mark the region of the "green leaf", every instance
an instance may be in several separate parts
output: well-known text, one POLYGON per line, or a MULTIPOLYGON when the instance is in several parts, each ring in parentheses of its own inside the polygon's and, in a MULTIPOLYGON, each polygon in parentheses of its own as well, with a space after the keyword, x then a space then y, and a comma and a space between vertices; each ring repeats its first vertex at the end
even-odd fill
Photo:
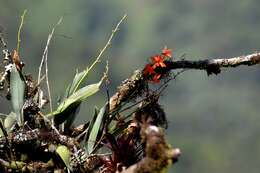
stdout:
POLYGON ((16 118, 19 126, 22 126, 24 122, 24 118, 22 112, 22 108, 24 103, 24 99, 25 85, 22 74, 17 70, 15 65, 14 63, 11 70, 10 79, 10 86, 11 100, 14 111, 16 114, 16 118))
POLYGON ((84 140, 82 140, 86 143, 87 140, 88 142, 90 132, 94 125, 96 119, 98 115, 99 111, 97 107, 95 107, 94 114, 94 115, 91 120, 89 124, 88 129, 84 137, 84 140))
POLYGON ((69 97, 69 93, 71 86, 71 84, 69 85, 68 86, 66 89, 62 99, 60 100, 62 101, 66 100, 65 99, 69 97))
POLYGON ((74 92, 78 90, 78 88, 82 83, 87 75, 89 71, 90 70, 85 70, 79 73, 77 72, 70 87, 68 94, 70 95, 74 93, 74 92))
MULTIPOLYGON (((47 115, 47 117, 54 117, 55 121, 59 124, 63 122, 67 119, 70 118, 73 120, 74 120, 76 115, 76 111, 81 103, 83 101, 90 96, 96 93, 99 89, 102 82, 102 79, 101 81, 95 84, 88 85, 80 89, 74 93, 62 102, 61 102, 56 111, 52 112, 47 115), (73 117, 70 116, 75 116, 73 117)), ((71 123, 74 121, 70 122, 71 123)))
POLYGON ((90 133, 87 143, 87 149, 89 154, 90 154, 94 151, 94 147, 96 146, 98 140, 97 138, 100 131, 102 134, 104 127, 105 123, 104 121, 106 120, 106 116, 108 112, 108 103, 106 103, 100 110, 98 116, 97 114, 97 119, 96 117, 95 122, 90 132, 90 133))
POLYGON ((72 110, 69 116, 66 120, 65 125, 64 124, 65 129, 69 129, 73 123, 80 110, 80 106, 82 104, 77 105, 79 106, 76 106, 74 110, 72 110))
MULTIPOLYGON (((73 119, 76 117, 70 117, 72 116, 76 116, 77 110, 78 108, 79 110, 79 107, 81 103, 82 102, 78 102, 74 103, 67 107, 64 111, 56 113, 57 114, 51 115, 54 116, 54 121, 56 125, 57 125, 61 124, 67 120, 73 119)), ((72 123, 71 121, 70 123, 72 123)))
POLYGON ((56 152, 60 157, 63 161, 66 166, 66 167, 70 169, 70 154, 71 156, 70 150, 66 147, 68 146, 60 145, 56 148, 56 152))
POLYGON ((80 89, 74 93, 62 102, 57 109, 57 110, 61 112, 62 111, 67 108, 67 107, 73 103, 78 102, 80 102, 84 100, 88 97, 94 94, 98 91, 99 91, 99 88, 101 84, 101 82, 98 83, 89 85, 88 85, 80 89))
POLYGON ((77 71, 72 82, 66 89, 65 93, 64 94, 63 100, 64 100, 77 91, 80 86, 80 84, 81 86, 83 82, 89 72, 89 71, 88 67, 87 69, 82 71, 83 72, 78 73, 77 71))
POLYGON ((4 122, 4 126, 7 132, 10 132, 16 123, 17 122, 16 119, 16 113, 12 112, 5 118, 4 122))
MULTIPOLYGON (((73 123, 75 119, 78 114, 80 107, 81 102, 76 103, 78 104, 73 104, 77 106, 68 106, 71 108, 66 108, 66 113, 62 112, 58 115, 60 116, 55 116, 54 120, 55 122, 55 124, 60 124, 66 121, 65 124, 65 129, 70 127, 73 123), (66 116, 61 116, 61 114, 65 115, 66 116)), ((77 87, 81 84, 86 74, 86 70, 83 71, 79 73, 77 71, 76 74, 71 84, 67 87, 63 97, 62 100, 63 101, 64 101, 70 96, 77 91, 77 87)))

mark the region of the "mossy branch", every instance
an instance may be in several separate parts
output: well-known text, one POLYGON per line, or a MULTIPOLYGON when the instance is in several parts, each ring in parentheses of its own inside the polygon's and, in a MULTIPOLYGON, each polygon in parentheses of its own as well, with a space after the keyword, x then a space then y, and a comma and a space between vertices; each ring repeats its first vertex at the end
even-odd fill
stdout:
MULTIPOLYGON (((193 60, 194 61, 188 60, 166 61, 165 60, 166 67, 162 68, 158 67, 158 71, 162 71, 162 73, 175 70, 182 69, 189 69, 204 70, 206 71, 208 75, 214 74, 218 75, 221 71, 221 68, 226 68, 237 67, 241 65, 246 65, 250 66, 260 64, 260 53, 258 52, 256 53, 230 58, 219 59, 219 58, 215 59, 193 60)), ((118 91, 110 98, 110 112, 118 108, 121 104, 123 102, 131 97, 134 97, 133 94, 134 91, 139 91, 143 89, 147 83, 147 80, 143 75, 141 70, 136 70, 133 75, 127 79, 118 87, 118 91)))
POLYGON ((213 74, 218 74, 221 72, 221 68, 225 68, 236 67, 241 65, 245 65, 249 66, 256 65, 260 63, 260 52, 256 52, 256 53, 229 58, 206 59, 202 60, 193 61, 187 60, 183 60, 168 62, 166 62, 166 66, 167 66, 166 70, 185 69, 207 70, 208 75, 213 74))

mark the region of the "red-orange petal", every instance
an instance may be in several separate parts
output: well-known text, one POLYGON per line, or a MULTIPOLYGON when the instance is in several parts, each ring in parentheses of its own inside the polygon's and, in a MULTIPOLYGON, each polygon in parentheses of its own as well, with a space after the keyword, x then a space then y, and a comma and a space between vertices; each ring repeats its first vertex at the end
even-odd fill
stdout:
POLYGON ((172 53, 171 49, 169 49, 165 46, 162 51, 162 55, 163 55, 167 57, 172 57, 172 53))
POLYGON ((147 64, 144 69, 143 72, 144 75, 154 74, 155 72, 153 68, 150 64, 147 64))
POLYGON ((154 64, 153 67, 161 66, 162 67, 166 67, 166 66, 163 61, 163 59, 160 55, 156 55, 152 57, 152 60, 154 64))
POLYGON ((152 81, 155 83, 159 83, 160 81, 161 74, 155 74, 152 81))

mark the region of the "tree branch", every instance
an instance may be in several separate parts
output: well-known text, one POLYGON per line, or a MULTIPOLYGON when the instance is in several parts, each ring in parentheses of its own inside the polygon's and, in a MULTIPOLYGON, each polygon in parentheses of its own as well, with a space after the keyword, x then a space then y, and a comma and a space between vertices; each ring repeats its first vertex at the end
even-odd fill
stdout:
POLYGON ((221 70, 220 68, 227 67, 225 68, 232 67, 236 67, 242 65, 249 65, 247 66, 255 65, 260 63, 260 54, 258 51, 257 53, 246 55, 241 56, 237 57, 220 59, 209 59, 194 61, 185 60, 175 61, 166 61, 165 63, 167 67, 167 70, 184 69, 189 69, 206 70, 208 74, 208 75, 213 74, 218 74, 222 71, 221 70))
MULTIPOLYGON (((168 72, 172 70, 183 69, 189 69, 206 70, 208 75, 214 74, 218 75, 221 71, 221 68, 226 67, 224 68, 235 67, 242 65, 246 65, 250 66, 253 65, 260 64, 260 52, 256 53, 237 57, 230 58, 218 59, 208 59, 193 61, 189 60, 185 60, 171 61, 167 60, 163 63, 165 63, 166 67, 157 67, 154 71, 158 71, 163 74, 168 72)), ((110 98, 110 112, 117 110, 123 102, 130 101, 140 95, 147 85, 147 79, 143 75, 141 70, 136 70, 132 76, 122 82, 122 84, 118 87, 118 91, 110 98)))
POLYGON ((53 131, 45 131, 38 129, 32 129, 34 130, 21 131, 10 133, 7 138, 9 140, 7 141, 5 137, 0 137, 0 150, 4 147, 7 142, 9 142, 13 145, 17 145, 27 143, 35 143, 38 139, 38 142, 43 142, 41 141, 53 143, 54 142, 64 145, 68 146, 69 148, 73 148, 74 146, 78 146, 78 144, 74 139, 64 135, 56 135, 58 134, 51 132, 53 131))
POLYGON ((172 149, 166 142, 165 140, 164 133, 161 129, 156 126, 150 125, 146 126, 148 127, 142 127, 141 135, 146 144, 145 151, 145 157, 140 161, 121 172, 122 173, 160 173, 164 170, 171 164, 177 161, 179 156, 181 155, 180 149, 176 148, 177 149, 172 149))

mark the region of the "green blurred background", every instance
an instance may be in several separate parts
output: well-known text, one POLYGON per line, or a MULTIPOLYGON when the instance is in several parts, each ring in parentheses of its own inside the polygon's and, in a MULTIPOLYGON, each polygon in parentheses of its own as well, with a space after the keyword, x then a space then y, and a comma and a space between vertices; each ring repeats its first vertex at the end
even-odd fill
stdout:
MULTIPOLYGON (((33 74, 35 79, 48 34, 59 19, 63 15, 63 22, 57 29, 50 46, 49 55, 49 68, 51 88, 54 102, 63 93, 67 85, 72 79, 76 69, 82 70, 92 61, 107 40, 112 28, 124 14, 129 14, 115 38, 110 49, 103 55, 104 61, 92 73, 87 83, 96 82, 100 79, 104 70, 105 62, 109 57, 111 85, 110 89, 111 95, 115 90, 117 85, 131 74, 133 70, 143 67, 149 56, 159 52, 166 45, 173 50, 176 58, 185 53, 185 58, 194 60, 202 58, 230 57, 252 53, 259 50, 260 38, 260 0, 192 0, 188 1, 168 0, 73 0, 25 0, 21 1, 9 0, 0 0, 0 26, 8 41, 9 48, 15 48, 20 17, 24 9, 28 9, 22 34, 21 55, 26 64, 26 71, 33 74)), ((183 154, 179 162, 171 168, 170 172, 184 173, 208 173, 231 172, 242 173, 246 172, 258 173, 260 169, 260 114, 259 100, 260 70, 259 65, 251 67, 239 67, 235 69, 224 70, 220 75, 208 77, 204 71, 188 71, 172 82, 161 98, 161 103, 166 111, 169 119, 168 138, 172 145, 181 148, 183 154)), ((82 106, 78 123, 85 121, 92 115, 94 105, 101 106, 105 101, 106 95, 104 90, 99 94, 93 97, 82 106)), ((0 111, 8 113, 11 109, 8 103, 1 97, 0 111)))

